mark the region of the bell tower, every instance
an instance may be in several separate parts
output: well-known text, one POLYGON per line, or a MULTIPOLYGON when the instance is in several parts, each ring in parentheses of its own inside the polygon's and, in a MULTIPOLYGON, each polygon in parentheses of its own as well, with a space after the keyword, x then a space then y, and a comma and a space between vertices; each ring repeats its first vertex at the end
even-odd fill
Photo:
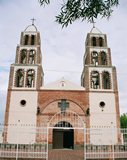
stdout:
MULTIPOLYGON (((23 32, 21 32, 20 44, 18 46, 17 44, 15 63, 11 65, 10 70, 10 74, 8 90, 7 101, 5 116, 5 125, 8 125, 8 130, 6 140, 9 143, 16 143, 16 138, 14 138, 14 134, 16 129, 18 129, 14 126, 36 126, 36 117, 38 104, 37 99, 38 101, 38 90, 43 84, 43 74, 42 65, 41 49, 40 34, 33 22, 32 25, 28 26, 23 32)), ((33 134, 32 133, 33 137, 31 137, 26 133, 20 143, 29 143, 34 140, 35 135, 33 134)), ((25 128, 21 127, 20 127, 21 133, 24 129, 25 128)))
MULTIPOLYGON (((119 107, 118 90, 117 85, 116 68, 112 65, 111 54, 110 48, 108 48, 107 41, 107 36, 97 29, 97 28, 93 27, 90 33, 87 34, 86 42, 85 45, 86 49, 83 61, 84 66, 81 78, 81 85, 86 88, 86 90, 89 94, 89 98, 90 120, 90 128, 99 129, 104 129, 119 128, 120 126, 120 118, 119 107)), ((105 135, 101 136, 95 136, 91 134, 90 139, 91 143, 95 144, 99 144, 100 140, 103 144, 110 144, 110 139, 106 138, 105 140, 105 135)), ((118 137, 117 132, 114 138, 114 143, 117 143, 119 138, 118 137)))

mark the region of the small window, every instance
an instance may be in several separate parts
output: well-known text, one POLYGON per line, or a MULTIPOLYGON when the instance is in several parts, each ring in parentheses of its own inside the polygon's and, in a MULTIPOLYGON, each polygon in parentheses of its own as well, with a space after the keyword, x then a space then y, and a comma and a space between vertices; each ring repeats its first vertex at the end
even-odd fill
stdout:
POLYGON ((16 71, 16 77, 15 82, 16 80, 15 85, 17 87, 23 87, 24 85, 24 70, 22 69, 20 69, 16 71))
POLYGON ((98 53, 95 51, 93 51, 91 55, 91 58, 92 64, 96 66, 97 64, 98 66, 98 53))
POLYGON ((92 37, 92 45, 95 46, 96 46, 96 37, 92 37))
POLYGON ((101 60, 100 63, 102 65, 107 65, 107 56, 105 52, 104 51, 100 53, 101 60))
POLYGON ((100 87, 99 73, 96 71, 92 71, 91 74, 91 88, 95 89, 99 89, 100 87))
POLYGON ((28 45, 29 36, 27 35, 25 35, 25 38, 24 45, 28 45))
POLYGON ((35 81, 35 71, 32 69, 28 70, 27 73, 26 84, 26 88, 27 87, 29 88, 34 87, 35 81))
POLYGON ((99 37, 99 46, 102 47, 103 45, 103 38, 101 37, 99 37))
POLYGON ((66 85, 64 80, 63 80, 60 82, 62 87, 64 87, 66 85))
POLYGON ((100 103, 100 107, 104 107, 105 106, 105 102, 101 101, 100 103))
POLYGON ((111 89, 111 83, 110 76, 109 72, 103 72, 102 76, 104 77, 102 77, 103 83, 103 89, 111 89))
POLYGON ((26 105, 26 100, 21 100, 20 103, 23 107, 24 106, 26 105))
POLYGON ((40 107, 37 107, 37 114, 40 114, 40 107))
POLYGON ((29 55, 29 64, 34 64, 35 62, 35 50, 30 50, 29 55))
POLYGON ((31 38, 31 45, 34 45, 35 43, 35 35, 32 35, 31 38))
POLYGON ((103 101, 101 101, 99 105, 100 105, 100 107, 102 110, 103 111, 105 106, 105 102, 103 101))
POLYGON ((86 114, 84 115, 89 116, 90 114, 90 108, 87 108, 86 110, 86 114))
POLYGON ((21 49, 20 58, 20 63, 25 64, 27 60, 27 50, 23 49, 22 51, 21 49))

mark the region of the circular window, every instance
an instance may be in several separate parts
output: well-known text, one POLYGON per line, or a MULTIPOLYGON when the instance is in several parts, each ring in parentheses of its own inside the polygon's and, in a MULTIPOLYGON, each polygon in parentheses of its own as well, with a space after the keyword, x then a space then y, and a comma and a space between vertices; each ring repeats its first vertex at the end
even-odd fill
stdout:
POLYGON ((105 102, 101 101, 100 104, 100 108, 102 108, 102 112, 105 106, 105 102))
POLYGON ((26 105, 26 100, 21 100, 20 103, 22 106, 26 105))
POLYGON ((103 108, 105 106, 105 102, 101 101, 100 103, 100 107, 103 108))

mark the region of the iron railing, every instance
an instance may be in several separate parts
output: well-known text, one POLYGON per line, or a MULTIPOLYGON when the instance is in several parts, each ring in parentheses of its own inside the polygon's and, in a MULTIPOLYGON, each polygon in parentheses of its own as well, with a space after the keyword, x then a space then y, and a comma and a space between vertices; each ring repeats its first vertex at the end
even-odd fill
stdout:
MULTIPOLYGON (((47 130, 51 130, 51 127, 44 126, 36 127, 29 125, 25 126, 21 125, 20 126, 14 125, 10 125, 6 126, 0 125, 0 158, 16 158, 14 159, 22 158, 27 159, 25 158, 40 159, 46 159, 48 160, 48 140, 50 132, 47 130), (12 137, 12 133, 11 132, 10 141, 8 137, 11 127, 15 132, 12 137), (23 139, 27 136, 29 136, 26 143, 25 144, 23 139), (14 141, 14 143, 11 142, 14 141)), ((84 133, 84 142, 83 146, 84 150, 84 159, 113 159, 113 160, 121 158, 122 159, 127 159, 127 129, 108 128, 100 129, 77 128, 79 127, 75 128, 73 128, 78 130, 79 129, 83 131, 84 133), (113 143, 113 139, 110 144, 103 144, 100 140, 100 144, 92 144, 90 140, 90 134, 95 135, 99 135, 103 134, 103 132, 107 133, 109 137, 110 135, 112 140, 116 134, 117 133, 119 139, 117 143, 113 143)), ((69 128, 69 126, 64 125, 64 130, 66 127, 69 128)), ((54 129, 61 128, 61 126, 56 127, 54 129)), ((71 126, 70 129, 73 129, 71 126)))

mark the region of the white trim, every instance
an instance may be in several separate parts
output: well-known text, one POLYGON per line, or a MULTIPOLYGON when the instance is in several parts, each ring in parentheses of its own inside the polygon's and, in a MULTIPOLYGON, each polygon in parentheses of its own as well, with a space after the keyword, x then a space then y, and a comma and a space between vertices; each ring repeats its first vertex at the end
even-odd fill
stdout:
MULTIPOLYGON (((54 126, 50 126, 53 124, 51 124, 54 119, 56 118, 57 122, 63 121, 67 121, 68 123, 68 117, 66 120, 66 116, 69 116, 70 119, 70 117, 73 118, 74 117, 73 121, 74 120, 73 122, 75 125, 78 124, 78 126, 74 126, 72 127, 76 129, 80 128, 84 129, 84 127, 85 123, 79 115, 73 111, 69 110, 68 110, 64 112, 61 112, 61 111, 57 113, 53 116, 52 117, 49 121, 48 124, 48 128, 54 128, 54 126), (76 120, 80 120, 80 122, 78 121, 76 120), (67 115, 64 115, 65 114, 67 115)), ((65 127, 68 128, 68 127, 69 126, 65 127)), ((69 128, 71 128, 70 126, 69 128)))

